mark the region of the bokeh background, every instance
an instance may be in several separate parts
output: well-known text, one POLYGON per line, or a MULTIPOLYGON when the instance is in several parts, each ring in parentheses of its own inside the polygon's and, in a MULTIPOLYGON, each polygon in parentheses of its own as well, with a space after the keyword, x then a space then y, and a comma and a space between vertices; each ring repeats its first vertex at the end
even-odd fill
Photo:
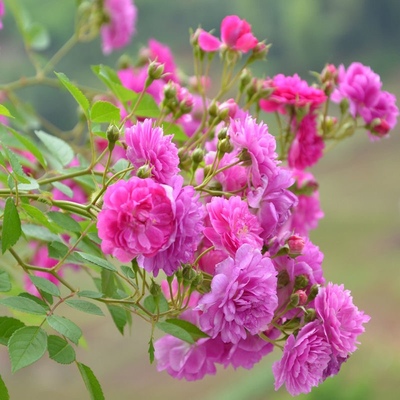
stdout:
MULTIPOLYGON (((389 139, 371 143, 365 133, 360 133, 331 150, 312 171, 319 181, 321 201, 325 216, 311 238, 325 254, 324 267, 326 279, 343 284, 352 291, 355 303, 372 317, 357 352, 342 367, 340 374, 299 399, 352 400, 398 399, 400 388, 400 323, 398 308, 400 301, 400 130, 396 129, 389 139)), ((320 71, 326 62, 348 65, 351 61, 360 61, 381 75, 385 89, 400 97, 400 2, 396 0, 176 0, 135 0, 139 13, 136 36, 130 46, 123 51, 132 57, 152 37, 170 46, 178 64, 188 75, 192 74, 189 29, 199 25, 218 34, 220 22, 225 15, 236 14, 250 22, 257 37, 273 44, 268 61, 254 68, 259 76, 272 76, 279 72, 290 75, 297 72, 305 79, 310 79, 309 71, 320 71)), ((85 316, 80 320, 88 346, 77 350, 78 359, 91 367, 102 384, 106 398, 114 400, 142 399, 243 400, 283 400, 291 398, 284 389, 274 392, 271 365, 280 356, 277 350, 251 370, 219 370, 218 374, 193 383, 175 381, 165 373, 157 373, 155 365, 149 365, 147 354, 149 327, 135 318, 131 332, 122 337, 108 318, 85 316)), ((76 367, 56 365, 45 357, 35 364, 11 376, 6 348, 0 348, 0 372, 8 387, 12 399, 84 399, 88 396, 76 367)), ((46 25, 52 38, 48 52, 54 52, 72 33, 74 0, 19 0, 29 11, 32 18, 46 25)), ((0 36, 0 83, 33 73, 17 35, 14 20, 7 14, 0 36)), ((51 121, 62 129, 70 129, 76 121, 76 107, 69 97, 54 89, 27 89, 19 92, 51 121)), ((71 78, 92 86, 98 83, 87 66, 102 63, 114 66, 122 51, 105 58, 100 51, 100 40, 78 45, 57 68, 71 78)))

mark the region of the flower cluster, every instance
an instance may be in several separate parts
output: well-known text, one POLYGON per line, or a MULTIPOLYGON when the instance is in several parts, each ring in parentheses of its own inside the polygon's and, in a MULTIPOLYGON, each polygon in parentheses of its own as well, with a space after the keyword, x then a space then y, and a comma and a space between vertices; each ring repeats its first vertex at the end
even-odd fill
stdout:
MULTIPOLYGON (((373 138, 386 137, 397 121, 398 111, 393 94, 383 91, 379 76, 361 63, 352 63, 348 69, 327 64, 313 85, 296 75, 259 79, 252 76, 248 65, 265 57, 269 47, 255 37, 248 22, 232 14, 222 20, 220 39, 199 28, 192 36, 197 76, 189 77, 179 73, 170 49, 152 38, 140 52, 138 63, 123 62, 117 72, 103 65, 92 68, 110 91, 87 94, 59 73, 58 78, 80 104, 82 114, 74 132, 85 131, 81 119, 86 119, 89 159, 75 156, 69 144, 42 131, 35 132, 43 147, 37 147, 12 128, 8 130, 21 145, 12 151, 5 146, 1 156, 7 187, 0 192, 5 197, 3 229, 12 231, 2 242, 3 254, 8 249, 25 273, 24 309, 33 304, 35 314, 46 315, 47 322, 67 340, 78 341, 64 319, 62 325, 52 314, 62 302, 100 313, 84 300, 69 299, 77 295, 107 304, 120 332, 134 313, 167 333, 149 347, 150 358, 157 360, 157 368, 179 379, 196 380, 217 372, 217 365, 250 368, 277 347, 282 350, 282 358, 273 365, 276 390, 284 384, 291 395, 306 393, 339 370, 355 349, 369 317, 355 306, 348 289, 325 280, 322 265, 324 255, 308 236, 324 215, 320 205, 317 179, 307 170, 322 158, 328 142, 342 140, 356 132, 360 117, 373 138), (64 265, 78 266, 92 277, 98 291, 77 289, 65 279, 64 265), (209 95, 210 77, 201 75, 217 52, 224 67, 217 97, 209 95), (31 241, 32 256, 28 263, 13 249, 23 232, 31 241), (264 121, 274 112, 278 126, 274 133, 264 121), (331 101, 340 103, 340 119, 330 115, 331 101), (235 99, 228 97, 236 83, 239 91, 235 99), (63 298, 58 286, 70 291, 63 298)), ((102 15, 100 26, 104 54, 127 45, 135 30, 137 11, 132 0, 89 2, 102 15)), ((2 114, 9 116, 7 107, 2 106, 2 114)), ((0 17, 5 13, 0 0, 0 17)), ((7 304, 19 304, 15 299, 7 304)))

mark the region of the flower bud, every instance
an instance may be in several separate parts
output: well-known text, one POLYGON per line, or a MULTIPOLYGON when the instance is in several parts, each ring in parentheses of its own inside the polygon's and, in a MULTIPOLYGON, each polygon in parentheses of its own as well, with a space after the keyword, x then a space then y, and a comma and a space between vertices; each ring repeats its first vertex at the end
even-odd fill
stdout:
POLYGON ((307 302, 309 302, 315 299, 315 298, 318 294, 319 289, 319 285, 315 284, 311 287, 308 297, 307 302))
POLYGON ((191 286, 192 289, 196 289, 198 286, 202 284, 203 280, 203 275, 204 274, 200 273, 196 275, 192 281, 191 286))
POLYGON ((316 319, 316 313, 315 309, 310 309, 312 308, 308 309, 307 309, 305 313, 304 320, 306 323, 311 322, 316 319))
POLYGON ((137 177, 142 178, 140 179, 145 179, 151 177, 151 169, 147 164, 145 165, 141 165, 143 166, 139 167, 136 173, 137 177))
POLYGON ((148 76, 152 81, 157 80, 161 78, 164 72, 164 64, 162 64, 156 61, 153 61, 149 64, 148 69, 148 76))
POLYGON ((301 254, 303 250, 305 245, 305 241, 304 238, 298 235, 292 235, 288 238, 287 243, 289 247, 289 254, 294 256, 299 255, 301 254))
POLYGON ((177 89, 173 82, 168 82, 164 87, 164 91, 163 89, 165 99, 175 99, 177 95, 177 89))
POLYGON ((271 46, 270 44, 268 45, 267 45, 262 41, 263 42, 258 42, 256 46, 253 49, 253 51, 250 57, 253 60, 265 60, 271 46))
POLYGON ((298 306, 300 301, 300 297, 297 293, 293 293, 290 297, 289 306, 289 308, 293 308, 298 306))
POLYGON ((151 281, 150 290, 149 288, 150 293, 153 297, 157 297, 162 293, 160 285, 158 284, 153 280, 151 281))
POLYGON ((120 70, 126 69, 132 66, 133 65, 133 61, 132 60, 128 55, 124 54, 117 60, 117 69, 120 70))
POLYGON ((178 151, 179 163, 179 168, 182 170, 189 171, 191 167, 192 161, 188 153, 185 148, 181 147, 178 151))
POLYGON ((227 136, 228 129, 226 128, 222 128, 218 133, 218 140, 220 140, 220 141, 226 138, 227 136))
POLYGON ((309 284, 309 280, 307 276, 303 274, 295 277, 294 290, 303 289, 309 284))
POLYGON ((193 152, 191 156, 193 163, 197 165, 201 162, 203 161, 204 157, 204 151, 200 148, 196 148, 193 152))
POLYGON ((219 112, 218 115, 221 120, 225 120, 228 116, 233 119, 237 111, 238 107, 234 99, 231 98, 224 102, 219 105, 218 108, 219 112))
POLYGON ((243 92, 246 87, 250 84, 252 77, 251 73, 248 69, 244 68, 240 75, 239 82, 239 91, 242 92, 243 92))
POLYGON ((284 323, 283 326, 285 329, 286 330, 295 330, 299 328, 300 320, 301 322, 300 318, 292 318, 284 323))
POLYGON ((297 290, 295 293, 299 295, 299 305, 305 305, 307 303, 308 297, 305 291, 303 290, 297 290))
POLYGON ((218 142, 218 150, 220 154, 221 157, 221 159, 224 154, 232 152, 234 148, 230 141, 228 137, 227 137, 222 140, 218 142))
POLYGON ((116 125, 112 124, 108 127, 108 128, 106 132, 108 143, 108 147, 111 152, 114 149, 115 145, 115 144, 119 138, 120 132, 119 128, 116 125))
POLYGON ((187 286, 193 281, 196 276, 196 272, 194 270, 191 265, 185 265, 183 268, 182 274, 183 278, 183 283, 186 287, 187 286))
POLYGON ((378 118, 376 118, 370 123, 371 133, 378 135, 376 136, 385 136, 390 131, 390 127, 386 120, 378 118))
POLYGON ((214 102, 209 106, 208 111, 209 115, 212 117, 216 117, 218 114, 218 107, 216 103, 214 102))

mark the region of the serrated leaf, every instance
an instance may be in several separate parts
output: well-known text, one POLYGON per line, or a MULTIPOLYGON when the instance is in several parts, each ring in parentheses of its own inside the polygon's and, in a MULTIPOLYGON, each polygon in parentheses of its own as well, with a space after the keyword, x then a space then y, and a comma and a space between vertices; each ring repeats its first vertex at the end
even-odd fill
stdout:
POLYGON ((79 297, 93 298, 94 299, 102 298, 104 295, 103 293, 94 291, 86 290, 84 290, 77 293, 79 297))
POLYGON ((157 296, 148 295, 144 300, 144 307, 150 312, 154 314, 161 313, 165 312, 169 310, 169 306, 167 301, 163 294, 160 294, 157 296))
POLYGON ((23 292, 19 294, 18 297, 23 297, 29 299, 33 301, 37 304, 44 308, 44 309, 49 310, 49 308, 47 304, 40 298, 30 293, 26 292, 23 292))
POLYGON ((0 374, 0 399, 5 400, 9 400, 10 398, 7 387, 6 386, 0 374))
POLYGON ((89 367, 79 362, 78 361, 77 365, 83 380, 92 400, 105 400, 104 395, 101 386, 99 382, 92 371, 89 367))
POLYGON ((50 230, 54 233, 62 232, 59 228, 55 228, 53 224, 48 220, 43 212, 37 208, 28 204, 21 204, 21 206, 28 215, 28 216, 32 218, 34 222, 39 223, 39 224, 44 226, 50 230))
POLYGON ((95 304, 92 303, 84 300, 72 299, 70 300, 66 300, 65 303, 66 304, 73 308, 83 312, 95 315, 104 316, 104 314, 100 307, 95 304))
POLYGON ((69 364, 76 360, 76 356, 75 351, 73 347, 64 339, 58 336, 54 335, 49 335, 47 340, 48 346, 49 357, 53 360, 61 364, 69 364))
POLYGON ((54 156, 57 161, 63 166, 67 165, 74 159, 74 154, 73 150, 68 143, 61 139, 57 137, 50 135, 43 131, 39 130, 35 130, 36 135, 42 142, 48 150, 52 156, 54 156))
POLYGON ((158 118, 160 114, 160 110, 157 104, 152 96, 146 93, 145 93, 135 110, 135 114, 136 116, 152 118, 158 118))
POLYGON ((59 288, 52 282, 45 278, 33 275, 30 275, 29 278, 31 281, 36 287, 38 289, 53 296, 60 297, 61 295, 59 288))
POLYGON ((150 363, 152 364, 154 361, 155 350, 153 342, 153 338, 151 337, 148 343, 149 345, 148 349, 149 359, 150 363))
POLYGON ((33 326, 21 328, 14 332, 9 340, 8 347, 12 368, 12 372, 15 372, 22 368, 32 364, 41 358, 45 352, 47 347, 47 333, 40 328, 41 327, 33 326))
POLYGON ((31 177, 27 177, 27 181, 30 183, 19 183, 18 185, 18 189, 22 191, 22 190, 27 191, 39 189, 39 184, 35 179, 31 177))
POLYGON ((7 117, 13 118, 13 117, 10 112, 4 105, 0 104, 0 115, 3 115, 7 117))
POLYGON ((38 51, 45 50, 49 46, 50 42, 50 38, 48 33, 45 27, 40 24, 35 22, 29 25, 25 31, 29 46, 33 49, 38 51))
POLYGON ((0 304, 19 311, 31 314, 38 315, 46 315, 47 310, 42 306, 33 300, 25 297, 19 296, 12 296, 0 300, 0 304))
POLYGON ((107 307, 112 317, 113 321, 117 328, 119 332, 123 335, 124 333, 124 329, 128 321, 127 312, 127 311, 120 307, 115 305, 112 305, 108 304, 107 307))
POLYGON ((155 325, 160 329, 165 332, 186 342, 192 344, 199 339, 209 337, 205 333, 201 331, 198 327, 189 322, 184 320, 174 319, 167 319, 169 320, 159 322, 155 325))
POLYGON ((17 242, 20 237, 22 233, 21 227, 21 223, 17 209, 12 198, 7 198, 3 216, 2 239, 2 255, 6 251, 17 242))
POLYGON ((77 252, 78 255, 91 264, 95 265, 108 270, 113 271, 117 271, 116 267, 108 261, 94 255, 82 252, 77 252))
POLYGON ((67 214, 60 212, 55 211, 51 211, 47 213, 47 215, 52 221, 65 230, 76 233, 80 233, 81 232, 81 228, 78 222, 72 218, 72 217, 67 214))
POLYGON ((3 270, 0 270, 0 292, 6 292, 10 291, 12 287, 11 282, 9 276, 7 272, 3 270))
POLYGON ((32 224, 25 224, 23 225, 22 226, 22 230, 25 236, 32 239, 39 240, 46 242, 50 242, 55 240, 59 240, 59 237, 53 233, 49 231, 46 227, 32 224))
POLYGON ((52 185, 61 192, 68 197, 72 199, 74 195, 73 190, 68 186, 60 182, 52 182, 52 185))
POLYGON ((106 123, 117 122, 120 120, 120 109, 112 103, 104 101, 98 101, 92 106, 91 113, 91 118, 92 122, 103 123, 108 122, 106 123))
POLYGON ((65 74, 61 73, 56 73, 55 71, 55 73, 58 78, 67 89, 72 95, 83 110, 86 116, 88 116, 88 113, 90 105, 89 101, 79 88, 74 85, 68 78, 65 74))
POLYGON ((29 178, 25 173, 22 168, 22 166, 17 156, 11 150, 4 146, 3 145, 3 149, 6 154, 7 157, 12 169, 13 173, 13 175, 17 178, 19 183, 22 183, 29 184, 30 182, 29 178))
POLYGON ((9 317, 3 316, 4 317, 0 317, 0 344, 7 346, 9 339, 15 331, 25 326, 24 323, 17 319, 9 317))
POLYGON ((75 323, 64 317, 56 316, 57 315, 52 315, 47 317, 47 321, 50 326, 55 330, 73 342, 73 343, 78 344, 79 339, 82 335, 82 331, 75 323))
POLYGON ((42 153, 32 140, 30 140, 13 129, 9 127, 8 126, 8 130, 12 133, 15 138, 17 138, 20 143, 23 144, 26 149, 33 154, 40 164, 45 168, 47 167, 47 163, 42 153))
POLYGON ((64 258, 64 257, 67 253, 69 249, 66 245, 58 241, 54 241, 50 243, 49 243, 47 247, 48 247, 48 255, 50 258, 59 259, 64 258))

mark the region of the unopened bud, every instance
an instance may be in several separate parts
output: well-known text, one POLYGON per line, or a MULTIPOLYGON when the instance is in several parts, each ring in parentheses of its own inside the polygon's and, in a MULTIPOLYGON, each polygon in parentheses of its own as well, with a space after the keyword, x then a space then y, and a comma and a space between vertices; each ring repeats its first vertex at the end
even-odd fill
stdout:
POLYGON ((150 291, 150 294, 154 297, 158 297, 161 293, 161 289, 160 285, 159 285, 153 280, 152 280, 149 291, 150 291))
POLYGON ((183 280, 184 285, 186 286, 191 283, 196 276, 196 272, 194 270, 191 265, 185 265, 182 272, 183 280))
POLYGON ((338 71, 335 65, 331 64, 326 64, 326 65, 321 73, 321 74, 320 78, 322 83, 331 82, 334 84, 337 84, 338 76, 338 71))
POLYGON ((242 160, 243 166, 249 166, 252 164, 252 160, 250 154, 247 149, 243 149, 240 153, 238 157, 241 162, 242 160))
POLYGON ((113 124, 111 124, 108 128, 106 132, 108 143, 108 147, 111 152, 114 149, 115 145, 115 144, 119 138, 120 132, 119 128, 113 124))
POLYGON ((229 115, 230 118, 234 118, 236 113, 238 109, 238 105, 236 104, 235 100, 231 98, 226 101, 222 103, 218 106, 219 111, 218 115, 221 120, 225 120, 229 115))
POLYGON ((218 150, 221 155, 232 152, 234 148, 230 141, 228 137, 226 137, 226 138, 218 142, 218 150))
POLYGON ((319 290, 319 285, 315 284, 311 287, 308 297, 307 302, 309 302, 315 299, 318 294, 319 290))
POLYGON ((288 238, 287 243, 289 247, 289 254, 292 255, 299 255, 301 254, 303 250, 305 245, 305 241, 304 238, 298 235, 292 235, 288 238))
POLYGON ((185 148, 181 147, 178 151, 179 163, 179 168, 182 170, 189 171, 191 167, 192 161, 188 153, 185 148))
POLYGON ((200 148, 196 148, 193 152, 191 156, 192 158, 193 163, 198 165, 199 163, 203 161, 204 157, 204 151, 200 148))
POLYGON ((252 77, 251 73, 248 69, 244 68, 240 75, 240 81, 239 88, 240 92, 243 92, 246 87, 250 84, 252 77))
POLYGON ((124 54, 117 60, 117 69, 120 70, 126 69, 132 66, 133 65, 133 61, 132 60, 128 55, 124 54))
POLYGON ((191 286, 194 290, 195 289, 203 283, 203 275, 204 274, 200 273, 196 275, 192 281, 191 286))
POLYGON ((157 80, 161 78, 164 72, 164 64, 162 64, 156 61, 153 61, 149 64, 148 69, 148 76, 152 81, 157 80))
POLYGON ((378 135, 376 136, 385 136, 390 130, 391 129, 389 125, 386 120, 378 118, 376 118, 370 123, 371 133, 378 135))
POLYGON ((311 322, 316 319, 316 313, 315 309, 310 309, 312 308, 308 309, 307 309, 305 313, 304 320, 306 323, 311 322))
POLYGON ((303 274, 295 277, 294 290, 303 289, 309 284, 309 280, 307 276, 303 274))
POLYGON ((299 305, 305 305, 307 303, 308 297, 305 291, 303 290, 297 290, 295 293, 299 295, 299 305))
POLYGON ((340 106, 340 110, 342 115, 346 114, 349 108, 349 102, 346 98, 342 100, 339 105, 340 106))
POLYGON ((269 51, 270 46, 271 47, 270 43, 269 45, 267 45, 263 42, 259 42, 253 49, 253 51, 251 55, 251 58, 254 60, 264 60, 266 57, 269 51))
POLYGON ((218 107, 216 103, 214 102, 209 106, 208 111, 209 115, 212 117, 216 117, 218 114, 218 107))
POLYGON ((177 89, 173 82, 168 82, 164 87, 164 91, 163 89, 165 99, 175 99, 177 95, 177 89))
POLYGON ((145 179, 151 177, 151 169, 147 164, 138 168, 137 172, 136 173, 137 177, 142 178, 140 179, 145 179))
POLYGON ((297 293, 293 293, 290 297, 289 306, 289 308, 293 308, 298 306, 300 301, 300 297, 297 293))
POLYGON ((222 128, 218 133, 217 138, 218 136, 218 140, 222 140, 226 138, 227 136, 228 129, 226 128, 222 128))

